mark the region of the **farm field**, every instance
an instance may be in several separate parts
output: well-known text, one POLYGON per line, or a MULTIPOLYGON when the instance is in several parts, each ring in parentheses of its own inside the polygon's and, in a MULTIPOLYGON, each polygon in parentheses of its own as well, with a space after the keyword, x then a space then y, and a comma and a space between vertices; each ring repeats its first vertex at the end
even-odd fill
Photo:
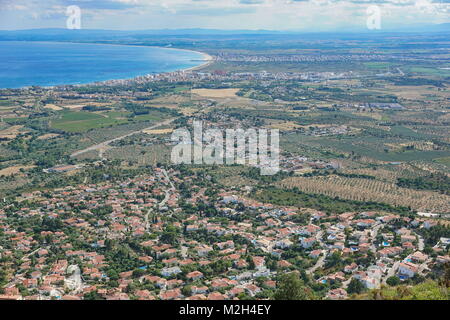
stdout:
POLYGON ((236 93, 241 89, 236 89, 232 88, 230 89, 194 89, 193 88, 192 93, 198 95, 202 97, 213 98, 227 98, 236 97, 236 93))
POLYGON ((303 192, 311 193, 322 194, 332 197, 338 197, 344 199, 360 201, 370 201, 386 203, 396 206, 409 206, 416 211, 446 213, 450 212, 450 197, 436 192, 426 191, 418 191, 399 187, 394 183, 389 183, 376 180, 353 178, 347 178, 333 175, 324 177, 291 177, 277 183, 278 186, 286 188, 292 188, 296 187, 303 192))
POLYGON ((115 148, 110 149, 105 152, 104 156, 112 160, 116 160, 127 161, 133 164, 138 165, 144 166, 149 165, 155 165, 159 163, 166 163, 166 164, 170 162, 170 148, 166 146, 162 145, 153 145, 151 146, 142 147, 140 146, 126 146, 115 148))
POLYGON ((26 170, 34 168, 36 166, 15 166, 6 168, 0 170, 0 176, 10 176, 18 174, 22 171, 20 170, 26 170))
POLYGON ((127 122, 127 120, 119 119, 109 116, 105 116, 93 113, 84 112, 64 111, 59 119, 51 121, 51 127, 55 129, 73 133, 78 132, 84 132, 93 129, 102 127, 111 126, 122 124, 127 122))

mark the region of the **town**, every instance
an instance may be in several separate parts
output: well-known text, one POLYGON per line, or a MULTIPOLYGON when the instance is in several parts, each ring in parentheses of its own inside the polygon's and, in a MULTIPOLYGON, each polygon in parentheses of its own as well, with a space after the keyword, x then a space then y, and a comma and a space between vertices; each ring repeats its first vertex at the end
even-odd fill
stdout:
POLYGON ((3 275, 7 280, 0 299, 147 299, 223 299, 268 298, 277 287, 278 276, 288 271, 302 270, 301 274, 317 298, 342 299, 368 289, 378 289, 385 284, 395 284, 427 277, 432 272, 443 272, 443 266, 450 261, 448 252, 449 238, 435 238, 438 222, 418 217, 414 218, 374 211, 331 214, 306 208, 282 207, 256 201, 251 198, 251 190, 211 189, 212 185, 199 178, 199 173, 186 174, 186 170, 155 168, 153 173, 115 183, 69 187, 51 191, 38 191, 23 195, 0 211, 2 246, 2 269, 15 270, 12 274, 3 275))

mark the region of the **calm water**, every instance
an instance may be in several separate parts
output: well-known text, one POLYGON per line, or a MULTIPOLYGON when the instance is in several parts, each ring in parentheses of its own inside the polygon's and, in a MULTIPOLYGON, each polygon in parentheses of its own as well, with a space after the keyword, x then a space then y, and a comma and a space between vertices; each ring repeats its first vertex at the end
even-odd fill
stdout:
POLYGON ((0 88, 16 88, 35 85, 44 86, 49 86, 67 84, 79 84, 116 79, 126 79, 153 73, 169 72, 197 66, 203 63, 203 56, 199 53, 187 51, 162 48, 148 47, 127 46, 87 44, 29 42, 6 42, 0 41, 0 88))

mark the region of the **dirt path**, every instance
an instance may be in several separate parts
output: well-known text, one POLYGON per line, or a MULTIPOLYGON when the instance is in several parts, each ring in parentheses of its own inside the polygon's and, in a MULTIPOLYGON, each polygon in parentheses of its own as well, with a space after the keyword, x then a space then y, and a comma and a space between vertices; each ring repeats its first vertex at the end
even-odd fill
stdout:
POLYGON ((177 119, 170 119, 156 124, 150 127, 135 131, 119 137, 109 140, 103 142, 92 146, 82 150, 75 152, 71 154, 71 157, 75 157, 84 153, 91 151, 99 151, 103 153, 108 148, 111 143, 122 140, 123 139, 133 135, 144 131, 145 130, 150 130, 155 129, 161 126, 168 125, 177 119))

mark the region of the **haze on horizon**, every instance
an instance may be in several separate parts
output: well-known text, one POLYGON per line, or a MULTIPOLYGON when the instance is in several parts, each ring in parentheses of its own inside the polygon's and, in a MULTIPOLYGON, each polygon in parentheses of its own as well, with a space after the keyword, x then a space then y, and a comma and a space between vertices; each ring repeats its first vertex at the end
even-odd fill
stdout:
POLYGON ((430 25, 450 22, 450 0, 46 0, 44 5, 40 0, 0 0, 0 30, 10 30, 44 28, 64 28, 67 20, 66 11, 68 6, 75 5, 80 7, 82 14, 82 29, 130 30, 201 28, 230 30, 237 29, 258 30, 256 29, 274 30, 321 31, 356 30, 366 28, 367 10, 369 6, 376 5, 380 8, 382 28, 392 29, 403 28, 413 25, 430 25))

